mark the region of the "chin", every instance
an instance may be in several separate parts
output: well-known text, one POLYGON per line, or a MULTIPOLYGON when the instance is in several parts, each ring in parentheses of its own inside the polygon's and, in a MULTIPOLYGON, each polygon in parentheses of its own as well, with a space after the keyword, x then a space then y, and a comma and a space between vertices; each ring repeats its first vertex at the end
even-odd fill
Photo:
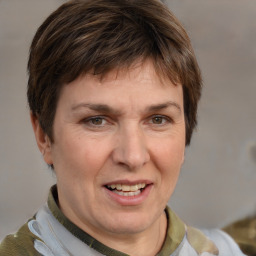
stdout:
POLYGON ((148 228, 148 225, 140 223, 133 223, 133 225, 124 223, 123 223, 119 225, 112 225, 107 229, 112 233, 122 235, 132 235, 140 233, 144 231, 148 228))
POLYGON ((107 226, 109 227, 106 227, 106 222, 104 223, 106 228, 112 232, 118 234, 134 234, 142 232, 148 228, 154 223, 157 218, 158 217, 154 218, 154 216, 147 214, 136 213, 132 213, 128 212, 130 213, 119 214, 117 215, 113 215, 114 219, 110 220, 107 226))

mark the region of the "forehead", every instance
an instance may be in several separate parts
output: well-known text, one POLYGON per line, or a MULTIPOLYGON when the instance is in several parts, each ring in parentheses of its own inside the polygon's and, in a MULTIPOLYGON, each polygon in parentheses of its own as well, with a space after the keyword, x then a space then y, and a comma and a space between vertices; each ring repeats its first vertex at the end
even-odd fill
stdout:
POLYGON ((72 82, 64 86, 61 92, 60 99, 64 98, 65 101, 76 103, 80 101, 82 103, 85 101, 94 101, 109 103, 113 104, 118 103, 134 104, 138 105, 141 103, 161 104, 161 100, 166 102, 172 100, 172 101, 177 100, 180 105, 183 98, 182 87, 179 83, 174 84, 167 76, 157 72, 151 60, 145 62, 138 62, 129 67, 116 69, 107 73, 103 76, 88 73, 79 77, 72 82))

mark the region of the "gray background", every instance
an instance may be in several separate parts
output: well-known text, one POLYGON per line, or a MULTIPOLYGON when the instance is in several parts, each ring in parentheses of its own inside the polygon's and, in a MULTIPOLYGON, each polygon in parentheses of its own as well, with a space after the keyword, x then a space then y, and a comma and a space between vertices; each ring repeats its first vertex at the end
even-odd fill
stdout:
MULTIPOLYGON (((169 0, 165 1, 184 25, 190 35, 203 73, 204 83, 203 97, 200 103, 199 114, 199 126, 186 153, 186 161, 183 167, 178 185, 170 203, 173 208, 187 223, 200 227, 219 227, 237 219, 254 213, 256 209, 256 112, 256 20, 256 0, 169 0)), ((27 81, 26 66, 29 45, 36 29, 49 14, 64 1, 50 0, 0 0, 0 240, 8 233, 14 231, 30 217, 34 214, 41 204, 45 202, 50 185, 54 183, 54 176, 43 162, 36 145, 29 120, 28 109, 26 101, 26 85, 27 81)))

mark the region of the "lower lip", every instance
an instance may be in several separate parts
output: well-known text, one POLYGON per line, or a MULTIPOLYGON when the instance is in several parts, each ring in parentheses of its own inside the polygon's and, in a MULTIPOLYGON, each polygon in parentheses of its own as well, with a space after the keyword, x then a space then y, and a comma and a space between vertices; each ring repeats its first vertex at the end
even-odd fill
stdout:
POLYGON ((144 188, 140 194, 133 196, 125 196, 119 195, 110 190, 105 187, 104 188, 108 196, 113 200, 119 204, 123 206, 134 206, 142 204, 147 198, 153 186, 151 183, 144 188))

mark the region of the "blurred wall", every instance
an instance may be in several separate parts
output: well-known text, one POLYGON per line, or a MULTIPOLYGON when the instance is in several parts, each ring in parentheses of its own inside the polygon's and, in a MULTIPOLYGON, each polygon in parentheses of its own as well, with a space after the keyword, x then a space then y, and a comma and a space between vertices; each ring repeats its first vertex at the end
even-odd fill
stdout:
POLYGON ((169 0, 168 3, 170 8, 182 22, 190 35, 202 71, 204 82, 203 94, 199 110, 199 125, 191 144, 187 151, 186 160, 177 189, 171 204, 182 217, 189 223, 199 226, 211 227, 224 225, 243 216, 256 213, 256 83, 256 1, 224 0, 220 1, 208 0, 169 0))
MULTIPOLYGON (((199 109, 199 125, 191 144, 186 153, 186 160, 182 170, 179 182, 174 194, 170 201, 170 205, 187 223, 201 227, 217 227, 228 223, 233 220, 255 212, 256 208, 256 103, 256 24, 255 20, 256 10, 256 2, 249 0, 224 0, 220 1, 210 0, 166 0, 165 2, 182 22, 190 35, 202 70, 204 81, 203 95, 199 109)), ((64 1, 52 0, 0 0, 0 240, 8 233, 14 231, 36 212, 40 205, 45 202, 49 188, 55 181, 54 176, 43 162, 36 145, 29 120, 28 109, 26 101, 26 87, 27 81, 26 68, 29 45, 37 28, 48 15, 64 1)))

